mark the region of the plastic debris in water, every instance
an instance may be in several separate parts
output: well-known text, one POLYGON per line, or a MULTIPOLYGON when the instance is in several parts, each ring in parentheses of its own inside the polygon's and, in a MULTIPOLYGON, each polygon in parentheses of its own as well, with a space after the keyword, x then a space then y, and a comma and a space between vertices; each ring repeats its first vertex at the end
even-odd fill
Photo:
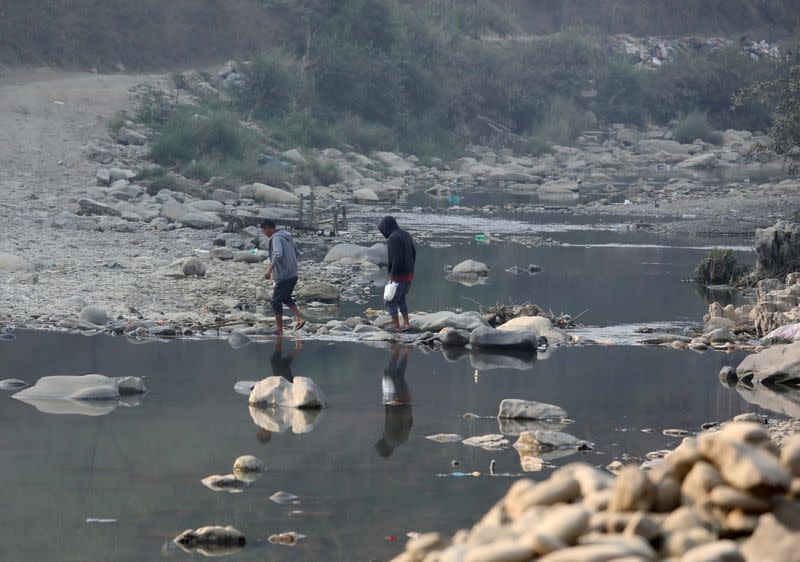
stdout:
POLYGON ((396 542, 398 538, 396 535, 390 535, 385 537, 387 541, 394 542, 396 542))
POLYGON ((109 518, 87 518, 86 523, 108 524, 117 522, 117 519, 109 518))
POLYGON ((444 473, 436 474, 437 477, 480 477, 481 473, 477 471, 473 472, 462 472, 456 471, 449 473, 444 473))
POLYGON ((452 195, 448 196, 447 201, 449 205, 457 205, 461 202, 462 198, 460 196, 456 195, 452 195))
POLYGON ((478 234, 474 236, 474 239, 479 242, 487 242, 488 240, 487 236, 484 234, 478 234))

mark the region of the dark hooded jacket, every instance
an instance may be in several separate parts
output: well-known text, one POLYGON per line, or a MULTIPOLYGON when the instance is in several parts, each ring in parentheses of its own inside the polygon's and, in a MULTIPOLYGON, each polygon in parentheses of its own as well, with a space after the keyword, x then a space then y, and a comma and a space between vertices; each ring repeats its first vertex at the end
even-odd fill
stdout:
POLYGON ((378 226, 379 231, 387 238, 388 254, 388 273, 391 278, 413 276, 416 256, 416 250, 411 237, 407 231, 401 230, 393 216, 387 216, 382 219, 378 226))

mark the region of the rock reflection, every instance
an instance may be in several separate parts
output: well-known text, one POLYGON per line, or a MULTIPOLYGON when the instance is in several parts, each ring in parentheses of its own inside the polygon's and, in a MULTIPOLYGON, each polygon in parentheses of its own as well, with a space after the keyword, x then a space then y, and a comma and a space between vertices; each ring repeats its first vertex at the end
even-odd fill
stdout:
POLYGON ((756 384, 750 386, 740 383, 735 386, 736 390, 747 402, 768 410, 780 414, 793 418, 800 418, 800 388, 778 385, 767 386, 756 384))
POLYGON ((479 371, 484 371, 498 369, 527 370, 533 368, 537 358, 536 351, 526 352, 522 352, 518 351, 514 352, 508 351, 503 353, 482 351, 472 351, 470 354, 470 362, 475 369, 479 371))
POLYGON ((394 452, 396 448, 407 442, 413 423, 413 416, 410 393, 405 377, 410 348, 395 343, 391 349, 390 359, 382 377, 382 387, 384 410, 384 430, 381 439, 376 443, 375 448, 379 456, 387 460, 394 452))

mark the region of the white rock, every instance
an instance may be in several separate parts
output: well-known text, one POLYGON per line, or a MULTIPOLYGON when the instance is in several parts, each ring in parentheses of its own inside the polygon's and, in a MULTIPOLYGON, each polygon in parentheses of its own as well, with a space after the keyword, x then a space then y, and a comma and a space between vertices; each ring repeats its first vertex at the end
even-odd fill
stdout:
POLYGON ((535 420, 558 419, 567 418, 567 413, 564 409, 554 405, 532 401, 528 401, 517 399, 504 399, 501 403, 499 409, 498 418, 513 419, 526 419, 535 420))

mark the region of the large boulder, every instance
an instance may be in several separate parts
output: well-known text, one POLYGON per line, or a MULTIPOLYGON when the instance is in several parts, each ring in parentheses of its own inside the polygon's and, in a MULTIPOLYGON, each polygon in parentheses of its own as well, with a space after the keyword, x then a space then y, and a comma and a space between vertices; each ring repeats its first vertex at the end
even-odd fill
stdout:
POLYGON ((33 264, 25 259, 16 255, 8 253, 0 252, 0 271, 6 272, 27 271, 33 269, 33 264))
POLYGON ((636 146, 636 152, 639 154, 647 154, 654 155, 662 152, 673 155, 689 155, 694 154, 701 149, 697 145, 689 144, 682 144, 673 140, 651 139, 646 139, 638 142, 636 146))
POLYGON ((357 264, 365 262, 380 266, 388 263, 388 250, 386 245, 382 243, 378 243, 372 246, 366 247, 347 243, 334 245, 326 255, 324 259, 325 263, 336 263, 344 265, 351 264, 357 264))
POLYGON ((356 200, 364 202, 374 202, 379 201, 379 197, 372 189, 368 188, 362 188, 353 191, 353 195, 356 200))
POLYGON ((577 181, 567 178, 548 181, 542 184, 537 191, 537 195, 541 199, 557 201, 566 201, 578 199, 579 184, 577 181))
POLYGON ((215 214, 198 211, 188 211, 177 219, 177 221, 184 226, 195 229, 205 229, 218 227, 222 225, 222 221, 215 214))
POLYGON ((182 260, 181 267, 181 273, 185 276, 191 276, 204 277, 206 274, 206 263, 195 257, 189 257, 182 260))
POLYGON ((252 406, 271 406, 288 408, 313 409, 323 408, 325 404, 324 396, 312 380, 305 377, 295 377, 291 383, 282 377, 271 376, 257 383, 250 395, 249 401, 252 406))
POLYGON ((101 203, 89 198, 81 198, 78 202, 80 208, 80 212, 85 215, 121 216, 121 212, 114 207, 103 203, 101 203))
POLYGON ((175 222, 191 211, 189 207, 171 198, 166 199, 162 205, 159 213, 161 217, 165 218, 171 222, 175 222))
POLYGON ((300 200, 296 195, 287 191, 259 183, 252 184, 253 195, 256 201, 263 203, 290 204, 298 204, 300 200))
POLYGON ((550 344, 567 343, 571 341, 570 335, 565 331, 555 327, 553 325, 549 318, 541 316, 523 316, 510 320, 497 328, 499 331, 532 331, 536 333, 540 336, 545 336, 550 344))
POLYGON ((537 347, 538 334, 532 331, 500 331, 488 326, 484 326, 478 328, 473 331, 470 338, 470 342, 473 348, 501 349, 531 351, 535 351, 537 347))
POLYGON ((302 301, 313 301, 325 303, 336 303, 340 301, 341 297, 340 290, 337 286, 322 282, 312 281, 303 284, 296 293, 296 298, 302 301))
POLYGON ((795 384, 800 382, 800 342, 783 345, 779 345, 766 349, 759 353, 747 356, 739 365, 736 370, 737 377, 741 380, 765 384, 795 384))
POLYGON ((114 410, 123 395, 140 395, 146 392, 142 378, 135 377, 112 378, 97 374, 88 374, 79 376, 49 376, 40 378, 36 384, 13 395, 14 398, 32 405, 44 413, 58 414, 105 415, 114 410))
POLYGON ((713 153, 706 153, 704 154, 699 154, 689 158, 677 164, 675 167, 689 169, 708 169, 717 167, 719 163, 717 156, 713 153))
POLYGON ((452 328, 471 332, 477 328, 482 327, 488 327, 488 325, 479 313, 471 311, 460 313, 461 314, 448 311, 442 311, 423 315, 414 315, 411 320, 412 327, 417 331, 426 332, 438 332, 445 328, 452 328))
POLYGON ((99 326, 105 326, 110 320, 110 319, 104 310, 98 307, 92 306, 85 306, 80 312, 78 316, 80 320, 86 322, 99 326))
MULTIPOLYGON (((225 213, 226 209, 225 204, 215 199, 209 199, 205 200, 199 200, 189 203, 189 206, 199 211, 215 213, 225 213)), ((222 191, 221 189, 216 191, 222 191)))
POLYGON ((472 275, 481 276, 487 276, 489 273, 489 267, 484 263, 473 260, 466 260, 453 267, 451 274, 453 276, 468 276, 472 275))
POLYGON ((387 167, 393 172, 399 174, 404 174, 412 170, 414 167, 397 154, 390 152, 377 152, 373 154, 374 158, 387 167))
POLYGON ((756 229, 757 271, 778 269, 782 269, 793 263, 800 254, 800 225, 779 220, 774 226, 764 229, 756 229))

